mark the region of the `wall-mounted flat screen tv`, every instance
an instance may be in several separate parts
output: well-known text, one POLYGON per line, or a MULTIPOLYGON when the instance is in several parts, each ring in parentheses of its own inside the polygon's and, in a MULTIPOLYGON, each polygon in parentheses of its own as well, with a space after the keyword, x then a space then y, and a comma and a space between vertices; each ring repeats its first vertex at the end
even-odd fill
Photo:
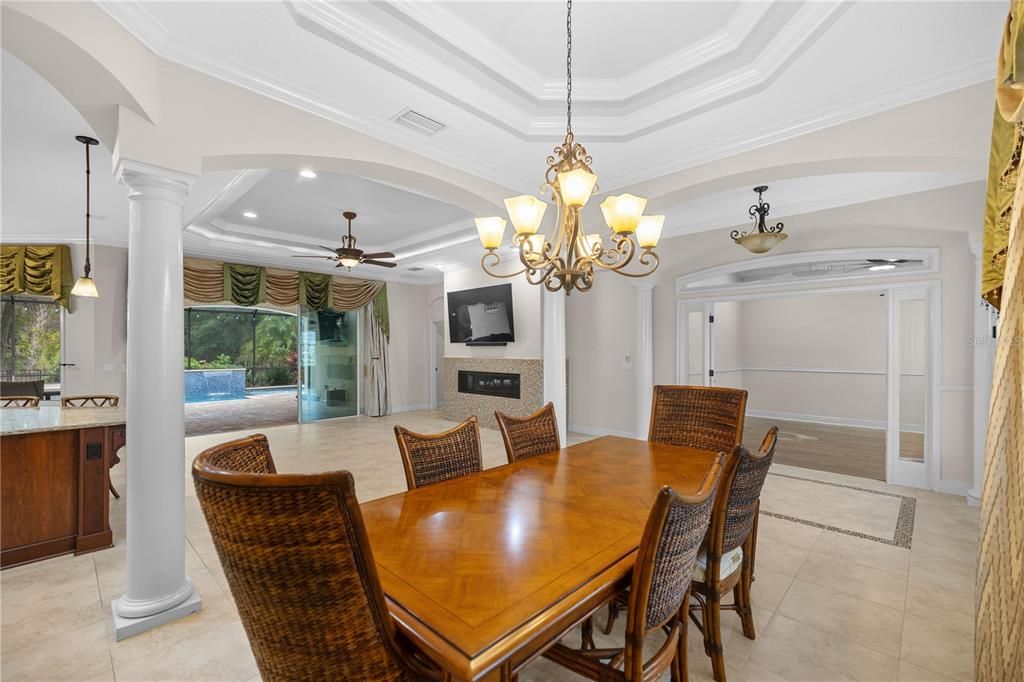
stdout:
POLYGON ((450 339, 451 343, 502 343, 515 341, 511 283, 459 291, 452 291, 447 294, 450 339))

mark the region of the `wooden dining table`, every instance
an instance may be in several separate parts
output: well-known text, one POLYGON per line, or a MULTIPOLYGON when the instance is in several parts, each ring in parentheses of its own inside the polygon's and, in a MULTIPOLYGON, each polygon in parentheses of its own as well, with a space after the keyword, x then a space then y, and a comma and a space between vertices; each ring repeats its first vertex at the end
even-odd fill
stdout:
POLYGON ((626 585, 648 513, 660 487, 667 484, 681 494, 693 494, 719 454, 709 451, 609 436, 446 482, 371 501, 361 505, 377 568, 390 610, 400 630, 455 680, 508 679, 626 585))

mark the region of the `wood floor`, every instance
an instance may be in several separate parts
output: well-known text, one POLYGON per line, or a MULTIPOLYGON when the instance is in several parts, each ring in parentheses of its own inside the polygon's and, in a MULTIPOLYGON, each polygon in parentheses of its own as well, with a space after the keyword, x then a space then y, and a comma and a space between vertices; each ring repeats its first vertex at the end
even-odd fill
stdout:
MULTIPOLYGON (((774 424, 781 430, 774 461, 782 464, 885 481, 885 430, 880 430, 802 422, 774 420, 748 416, 745 421, 743 444, 750 449, 757 449, 766 431, 774 424)), ((901 436, 901 447, 905 458, 921 459, 923 455, 923 434, 903 432, 901 436)))

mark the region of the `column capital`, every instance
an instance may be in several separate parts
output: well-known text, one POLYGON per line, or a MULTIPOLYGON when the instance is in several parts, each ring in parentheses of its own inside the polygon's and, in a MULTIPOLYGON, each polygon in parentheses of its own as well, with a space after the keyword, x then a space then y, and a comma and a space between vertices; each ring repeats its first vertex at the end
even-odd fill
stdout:
POLYGON ((643 291, 644 290, 649 291, 654 289, 659 283, 658 278, 647 277, 642 279, 633 280, 630 285, 635 289, 643 291))
POLYGON ((195 183, 196 176, 135 160, 122 158, 118 162, 114 173, 118 181, 129 188, 129 198, 142 196, 156 198, 183 204, 195 183))

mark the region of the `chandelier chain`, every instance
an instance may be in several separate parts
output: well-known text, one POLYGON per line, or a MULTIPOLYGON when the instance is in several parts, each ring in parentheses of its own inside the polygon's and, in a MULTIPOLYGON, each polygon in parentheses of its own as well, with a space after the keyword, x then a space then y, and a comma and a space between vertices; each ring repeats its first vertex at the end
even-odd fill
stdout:
POLYGON ((567 77, 567 134, 572 134, 572 128, 571 122, 572 114, 572 0, 567 0, 567 17, 566 21, 567 35, 567 57, 566 61, 567 77))

